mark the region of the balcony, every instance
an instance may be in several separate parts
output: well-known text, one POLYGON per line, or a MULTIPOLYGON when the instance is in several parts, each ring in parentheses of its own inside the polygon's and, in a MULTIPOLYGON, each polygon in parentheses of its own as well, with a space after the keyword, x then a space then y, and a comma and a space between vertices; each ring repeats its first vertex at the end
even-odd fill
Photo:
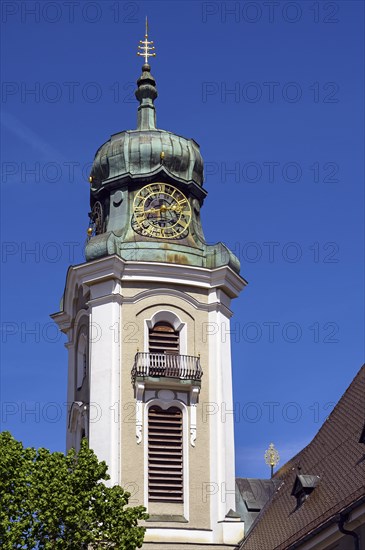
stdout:
POLYGON ((131 372, 133 384, 137 377, 150 378, 158 377, 159 378, 173 378, 183 380, 187 380, 200 381, 203 374, 199 357, 185 355, 157 353, 146 353, 140 352, 135 355, 134 365, 131 372))

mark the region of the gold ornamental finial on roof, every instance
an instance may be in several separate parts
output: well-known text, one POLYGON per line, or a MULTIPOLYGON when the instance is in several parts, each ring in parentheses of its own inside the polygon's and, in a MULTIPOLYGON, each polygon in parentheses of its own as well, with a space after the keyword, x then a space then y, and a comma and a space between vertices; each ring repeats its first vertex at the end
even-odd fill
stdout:
POLYGON ((154 42, 148 40, 148 20, 146 16, 146 24, 145 39, 139 41, 138 49, 142 51, 137 51, 137 55, 145 58, 145 63, 148 64, 148 58, 156 55, 157 54, 152 51, 156 48, 153 46, 154 42))
POLYGON ((271 468, 271 478, 273 475, 273 471, 274 467, 279 463, 280 457, 278 452, 273 443, 270 443, 269 447, 265 452, 265 456, 264 454, 266 464, 270 466, 271 468))

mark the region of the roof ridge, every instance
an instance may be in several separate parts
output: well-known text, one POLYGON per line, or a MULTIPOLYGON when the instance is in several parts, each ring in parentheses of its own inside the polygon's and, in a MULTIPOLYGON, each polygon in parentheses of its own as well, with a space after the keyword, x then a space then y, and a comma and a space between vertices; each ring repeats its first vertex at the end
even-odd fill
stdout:
MULTIPOLYGON (((326 418, 316 433, 308 444, 285 463, 280 469, 275 472, 274 477, 279 477, 281 472, 284 468, 289 467, 290 469, 290 464, 300 455, 304 455, 306 450, 320 435, 323 429, 327 426, 331 419, 338 411, 338 409, 351 390, 353 390, 354 382, 364 374, 364 383, 365 381, 365 362, 359 370, 355 376, 330 413, 326 418)), ((286 468, 284 476, 287 476, 288 471, 286 468)), ((348 439, 342 439, 341 441, 342 443, 348 439)), ((334 449, 338 448, 339 445, 334 449)))

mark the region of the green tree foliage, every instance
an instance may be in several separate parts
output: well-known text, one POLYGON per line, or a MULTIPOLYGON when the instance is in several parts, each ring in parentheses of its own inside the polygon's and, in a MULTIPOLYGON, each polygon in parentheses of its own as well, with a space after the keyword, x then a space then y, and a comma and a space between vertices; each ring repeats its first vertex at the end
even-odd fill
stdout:
POLYGON ((2 432, 0 436, 0 549, 5 550, 25 549, 30 550, 78 550, 87 549, 89 544, 95 550, 112 548, 116 550, 133 550, 142 546, 145 529, 137 524, 139 520, 147 519, 144 506, 127 507, 129 495, 120 486, 108 487, 101 481, 110 479, 105 461, 100 463, 84 439, 78 454, 72 449, 65 455, 59 452, 52 453, 45 449, 24 448, 22 444, 14 439, 9 432, 2 432))

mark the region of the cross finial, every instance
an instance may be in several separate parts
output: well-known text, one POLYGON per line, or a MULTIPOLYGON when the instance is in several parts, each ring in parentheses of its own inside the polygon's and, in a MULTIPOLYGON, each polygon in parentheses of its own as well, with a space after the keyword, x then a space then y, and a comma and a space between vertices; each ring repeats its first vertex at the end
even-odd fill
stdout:
POLYGON ((157 54, 152 51, 156 48, 153 46, 154 42, 148 40, 148 20, 146 15, 146 25, 145 38, 146 39, 138 41, 141 43, 137 46, 140 51, 137 51, 137 55, 145 58, 145 64, 148 64, 148 58, 156 55, 157 54))

